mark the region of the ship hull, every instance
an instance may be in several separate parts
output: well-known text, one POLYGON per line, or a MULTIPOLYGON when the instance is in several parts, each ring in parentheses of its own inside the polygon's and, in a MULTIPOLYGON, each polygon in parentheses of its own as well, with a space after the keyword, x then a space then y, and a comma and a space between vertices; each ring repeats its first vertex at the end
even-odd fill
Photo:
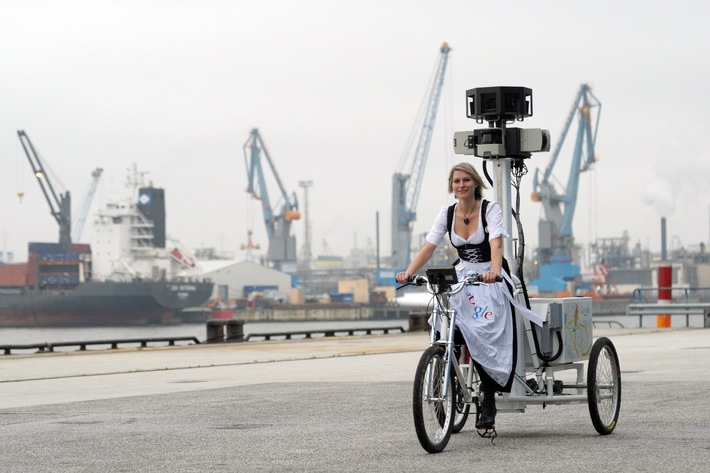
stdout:
POLYGON ((172 322, 176 311, 199 306, 207 302, 212 294, 213 284, 209 282, 168 282, 138 281, 136 282, 84 282, 70 290, 38 290, 24 287, 20 288, 7 289, 0 291, 0 327, 49 327, 142 325, 158 323, 168 324, 172 322))

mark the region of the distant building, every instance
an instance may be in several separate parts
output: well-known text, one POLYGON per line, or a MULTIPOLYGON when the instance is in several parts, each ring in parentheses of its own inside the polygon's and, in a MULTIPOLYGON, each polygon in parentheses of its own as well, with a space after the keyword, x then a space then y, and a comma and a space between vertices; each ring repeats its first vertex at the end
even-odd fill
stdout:
POLYGON ((265 266, 250 261, 218 260, 211 260, 199 262, 203 270, 204 277, 212 280, 215 285, 215 295, 225 293, 225 285, 229 300, 248 298, 252 291, 275 291, 288 293, 292 286, 292 276, 265 266))

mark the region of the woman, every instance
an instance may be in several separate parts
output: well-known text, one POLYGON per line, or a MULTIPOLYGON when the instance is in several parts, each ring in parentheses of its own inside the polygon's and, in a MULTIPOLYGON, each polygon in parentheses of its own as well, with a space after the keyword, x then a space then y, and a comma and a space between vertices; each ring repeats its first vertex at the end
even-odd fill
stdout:
POLYGON ((448 232, 451 243, 458 253, 459 260, 454 264, 460 281, 471 271, 482 275, 485 286, 472 286, 452 297, 450 304, 458 311, 457 328, 462 333, 482 382, 481 386, 483 394, 481 414, 476 426, 480 429, 492 429, 496 421, 495 391, 510 392, 514 373, 515 351, 515 320, 513 316, 513 305, 524 315, 541 326, 542 320, 512 298, 512 283, 503 254, 502 237, 509 237, 504 228, 502 211, 497 203, 483 200, 481 191, 487 187, 473 166, 466 162, 455 165, 450 171, 447 190, 459 201, 454 205, 442 207, 422 248, 405 271, 397 274, 396 278, 399 283, 405 283, 427 263, 437 247, 443 244, 444 237, 448 232), (497 276, 502 276, 507 283, 495 283, 497 276))

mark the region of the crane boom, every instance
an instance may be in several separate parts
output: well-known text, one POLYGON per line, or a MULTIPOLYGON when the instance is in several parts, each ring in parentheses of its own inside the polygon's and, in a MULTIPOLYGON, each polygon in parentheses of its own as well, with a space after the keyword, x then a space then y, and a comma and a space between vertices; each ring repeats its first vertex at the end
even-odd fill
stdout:
POLYGON ((392 254, 390 263, 393 268, 407 267, 410 260, 412 227, 416 217, 416 210, 426 163, 439 104, 450 48, 446 42, 440 47, 440 55, 433 80, 427 95, 427 105, 423 121, 419 132, 410 174, 397 173, 393 175, 392 227, 392 254))
POLYGON ((438 109, 448 57, 450 49, 447 43, 444 43, 440 50, 441 56, 437 68, 436 73, 431 90, 429 92, 428 104, 424 120, 416 149, 412 166, 412 185, 409 186, 407 193, 407 200, 408 208, 414 215, 415 213, 421 188, 421 183, 430 146, 433 131, 438 109))
POLYGON ((274 263, 277 268, 281 268, 285 263, 296 263, 296 245, 295 238, 291 233, 291 222, 300 218, 300 213, 298 209, 298 201, 295 191, 290 197, 286 190, 257 128, 253 128, 243 147, 245 162, 248 178, 247 192, 255 198, 261 201, 263 216, 269 241, 268 257, 274 263), (280 193, 284 203, 281 213, 276 214, 272 208, 261 158, 262 152, 265 157, 279 188, 280 193), (258 192, 254 186, 258 184, 258 192))
POLYGON ((68 191, 63 194, 57 194, 51 181, 45 170, 44 166, 29 137, 24 130, 18 130, 18 136, 31 167, 50 208, 50 212, 59 225, 59 244, 71 245, 71 201, 70 192, 68 191))
POLYGON ((93 197, 96 191, 101 174, 103 170, 102 168, 97 168, 91 173, 92 180, 88 191, 83 200, 79 215, 76 222, 73 227, 72 236, 73 241, 78 242, 81 240, 85 223, 93 200, 93 197))
POLYGON ((601 104, 593 94, 589 85, 582 84, 574 102, 552 157, 540 180, 540 170, 536 170, 533 180, 533 190, 532 199, 543 204, 544 217, 539 224, 540 236, 539 240, 538 257, 541 273, 540 279, 531 283, 538 286, 541 291, 556 290, 563 287, 565 279, 569 279, 579 274, 579 267, 574 265, 576 258, 576 254, 572 225, 576 207, 580 174, 590 169, 596 161, 595 147, 601 104), (574 121, 576 116, 578 126, 570 168, 565 191, 559 194, 552 183, 552 172, 559 156, 565 139, 574 121), (597 107, 597 113, 593 118, 591 111, 593 107, 597 107))

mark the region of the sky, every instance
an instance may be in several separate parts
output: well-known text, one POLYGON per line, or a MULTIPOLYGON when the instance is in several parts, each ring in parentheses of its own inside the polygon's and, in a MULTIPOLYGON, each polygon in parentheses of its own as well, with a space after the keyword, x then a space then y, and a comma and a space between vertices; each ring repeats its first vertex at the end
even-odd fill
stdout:
MULTIPOLYGON (((248 185, 243 148, 252 128, 258 128, 288 193, 296 193, 305 214, 303 181, 313 181, 308 193, 312 253, 341 255, 377 244, 377 216, 381 256, 390 254, 392 174, 412 172, 411 134, 421 126, 418 116, 444 41, 452 48, 417 207, 413 246, 428 231, 440 206, 454 202, 445 182, 452 164, 470 159, 480 171, 481 159, 453 154, 452 133, 480 127, 465 116, 465 90, 502 84, 532 88, 535 114, 517 126, 550 129, 553 150, 581 85, 587 82, 602 105, 596 145, 597 163, 581 177, 573 228, 575 239, 585 247, 597 238, 629 236, 632 244, 660 252, 660 218, 666 216, 670 247, 691 247, 710 240, 710 151, 704 146, 710 119, 710 34, 707 29, 710 6, 706 1, 664 2, 570 1, 372 0, 222 0, 61 1, 0 0, 0 251, 13 253, 16 262, 26 259, 27 241, 56 241, 59 232, 20 145, 16 131, 24 129, 55 176, 59 188, 71 191, 76 217, 96 166, 104 169, 91 211, 123 191, 128 168, 135 164, 155 186, 166 189, 167 233, 190 248, 211 247, 243 258, 248 231, 264 251, 268 245, 260 203, 245 193, 248 185)), ((534 169, 545 170, 552 153, 538 153, 527 162, 530 173, 523 179, 521 215, 528 245, 536 246, 541 204, 530 201, 534 169)), ((553 173, 562 191, 568 179, 575 129, 571 130, 553 173)), ((301 248, 305 231, 305 216, 291 226, 301 248)), ((271 180, 268 195, 277 206, 280 191, 271 180)))

